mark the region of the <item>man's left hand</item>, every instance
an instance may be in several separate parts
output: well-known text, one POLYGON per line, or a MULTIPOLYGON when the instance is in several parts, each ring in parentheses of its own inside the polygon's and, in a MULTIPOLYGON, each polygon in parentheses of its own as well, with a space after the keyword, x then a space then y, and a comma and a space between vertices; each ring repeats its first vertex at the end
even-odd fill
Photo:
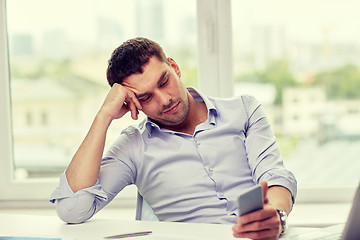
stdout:
POLYGON ((260 185, 262 186, 264 198, 264 205, 263 209, 249 213, 245 215, 239 217, 236 224, 232 228, 234 236, 238 238, 247 238, 259 240, 275 240, 279 237, 282 230, 281 225, 280 217, 277 212, 276 207, 270 204, 267 197, 267 192, 268 188, 266 182, 261 182, 260 185))

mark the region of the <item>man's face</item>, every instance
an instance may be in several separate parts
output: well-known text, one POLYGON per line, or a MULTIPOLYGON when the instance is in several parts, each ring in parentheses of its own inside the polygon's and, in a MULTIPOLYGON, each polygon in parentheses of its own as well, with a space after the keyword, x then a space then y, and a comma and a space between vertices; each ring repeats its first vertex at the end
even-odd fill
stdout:
POLYGON ((187 118, 189 111, 189 102, 187 92, 180 79, 181 75, 179 67, 173 59, 169 58, 169 65, 163 62, 159 61, 156 57, 152 57, 146 65, 144 66, 143 73, 139 74, 134 74, 124 79, 121 85, 123 85, 135 93, 142 106, 142 111, 151 119, 163 126, 176 126, 182 123, 187 118))

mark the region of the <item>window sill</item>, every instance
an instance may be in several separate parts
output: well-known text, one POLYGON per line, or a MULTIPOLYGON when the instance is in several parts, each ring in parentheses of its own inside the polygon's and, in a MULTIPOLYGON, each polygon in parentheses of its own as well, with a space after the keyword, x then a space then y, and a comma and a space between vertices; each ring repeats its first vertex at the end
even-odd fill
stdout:
POLYGON ((323 227, 338 224, 345 223, 351 208, 351 203, 302 203, 296 204, 296 202, 289 217, 289 225, 299 227, 323 227))

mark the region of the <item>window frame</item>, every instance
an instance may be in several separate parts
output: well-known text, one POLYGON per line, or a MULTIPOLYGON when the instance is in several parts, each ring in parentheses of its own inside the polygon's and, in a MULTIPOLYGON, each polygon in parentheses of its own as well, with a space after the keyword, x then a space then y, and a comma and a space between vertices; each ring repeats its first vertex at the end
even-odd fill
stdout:
POLYGON ((0 201, 23 200, 42 200, 50 188, 56 187, 56 179, 49 179, 44 181, 43 179, 19 180, 14 180, 14 176, 13 150, 12 125, 11 120, 11 105, 9 59, 7 32, 6 17, 6 2, 3 0, 0 1, 0 12, 1 16, 0 23, 0 89, 0 110, 2 113, 0 119, 0 132, 3 133, 0 137, 0 152, 2 153, 0 157, 0 162, 2 166, 0 177, 0 201))
MULTIPOLYGON (((199 56, 198 61, 198 87, 203 93, 218 97, 231 97, 233 94, 232 48, 231 5, 231 0, 197 0, 197 23, 198 45, 199 56)), ((13 175, 14 164, 13 163, 13 145, 12 136, 10 82, 9 61, 6 16, 6 0, 0 0, 0 113, 1 111, 0 120, 0 162, 1 166, 0 175, 0 206, 14 206, 14 204, 21 202, 22 206, 30 206, 39 205, 39 200, 42 207, 51 206, 42 204, 45 200, 47 203, 51 193, 58 183, 58 179, 51 178, 47 179, 14 180, 13 175)), ((298 195, 297 202, 307 203, 342 202, 351 202, 356 186, 352 187, 331 188, 323 186, 323 188, 316 188, 310 187, 298 189, 298 195)), ((130 186, 116 198, 117 205, 122 206, 126 206, 131 202, 135 202, 136 196, 136 188, 130 186)))
POLYGON ((199 51, 198 69, 198 79, 199 89, 206 94, 217 97, 229 97, 233 96, 233 91, 234 85, 233 81, 232 60, 232 47, 231 4, 230 0, 197 0, 198 47, 199 51))

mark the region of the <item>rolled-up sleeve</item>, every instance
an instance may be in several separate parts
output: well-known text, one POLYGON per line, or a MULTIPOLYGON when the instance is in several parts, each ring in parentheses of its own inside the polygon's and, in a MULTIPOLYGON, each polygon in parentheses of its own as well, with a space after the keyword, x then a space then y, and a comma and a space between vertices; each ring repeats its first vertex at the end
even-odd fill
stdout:
POLYGON ((93 186, 73 192, 69 185, 65 172, 61 174, 58 187, 55 189, 50 197, 50 202, 57 204, 57 213, 60 219, 68 223, 80 223, 89 219, 104 207, 125 187, 135 182, 135 178, 136 168, 131 157, 133 143, 132 139, 127 136, 130 134, 121 134, 118 139, 114 142, 106 152, 102 160, 99 175, 97 181, 93 186))
POLYGON ((273 133, 270 124, 267 119, 264 111, 260 103, 253 97, 247 97, 242 99, 246 107, 248 116, 246 144, 249 164, 251 168, 254 182, 267 181, 270 186, 280 185, 286 188, 291 192, 293 203, 294 203, 297 193, 297 182, 295 176, 288 170, 284 166, 279 147, 276 141, 275 135, 273 133))
POLYGON ((72 191, 67 181, 65 173, 60 175, 59 185, 53 192, 50 198, 50 202, 55 203, 57 200, 57 208, 56 208, 59 218, 68 223, 80 223, 85 221, 89 219, 98 211, 105 206, 108 201, 108 197, 101 187, 98 180, 93 186, 88 188, 82 189, 76 192, 72 191))

